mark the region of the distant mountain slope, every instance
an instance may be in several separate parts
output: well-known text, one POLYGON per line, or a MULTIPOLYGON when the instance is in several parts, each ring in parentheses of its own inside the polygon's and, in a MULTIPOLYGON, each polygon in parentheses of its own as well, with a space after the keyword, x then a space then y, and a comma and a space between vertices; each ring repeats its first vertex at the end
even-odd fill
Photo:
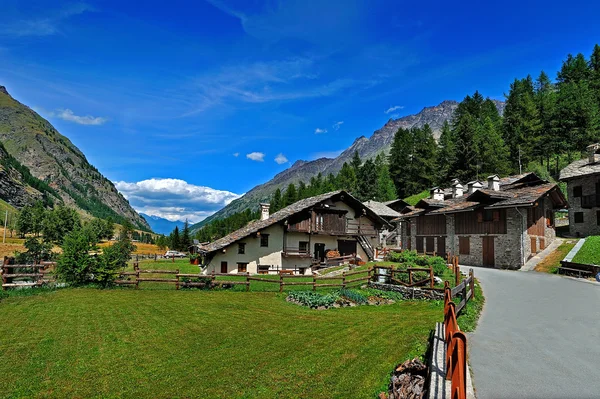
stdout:
POLYGON ((156 216, 149 215, 142 213, 139 214, 147 221, 154 233, 168 235, 174 230, 176 226, 181 230, 184 226, 184 222, 178 221, 173 222, 169 220, 156 216))
MULTIPOLYGON (((0 142, 0 199, 4 201, 14 208, 19 208, 43 199, 43 194, 25 182, 31 177, 28 171, 13 158, 8 153, 0 142)), ((2 220, 3 215, 0 215, 0 220, 2 220)))
POLYGON ((21 164, 27 167, 33 176, 46 183, 57 193, 58 199, 55 200, 94 216, 104 218, 111 217, 117 222, 128 219, 140 229, 149 230, 149 226, 145 220, 133 210, 126 199, 119 193, 111 182, 98 172, 96 168, 89 163, 83 153, 49 123, 35 112, 11 97, 4 86, 0 86, 0 139, 8 153, 21 164))
MULTIPOLYGON (((302 181, 308 182, 311 177, 315 176, 320 172, 324 175, 331 173, 336 174, 345 162, 349 162, 356 150, 362 159, 372 158, 382 151, 388 153, 395 134, 399 128, 423 127, 426 123, 433 129, 435 139, 438 139, 445 121, 450 121, 459 103, 457 101, 447 100, 436 106, 423 108, 419 113, 402 117, 398 119, 390 119, 384 126, 373 133, 369 139, 363 136, 356 139, 353 144, 334 159, 328 158, 322 158, 312 161, 298 161, 289 168, 278 174, 271 180, 252 189, 243 196, 203 221, 193 226, 192 230, 196 230, 212 220, 222 218, 250 207, 255 207, 261 201, 267 200, 277 188, 283 189, 291 183, 302 181)), ((504 110, 504 102, 493 100, 501 115, 504 110)))

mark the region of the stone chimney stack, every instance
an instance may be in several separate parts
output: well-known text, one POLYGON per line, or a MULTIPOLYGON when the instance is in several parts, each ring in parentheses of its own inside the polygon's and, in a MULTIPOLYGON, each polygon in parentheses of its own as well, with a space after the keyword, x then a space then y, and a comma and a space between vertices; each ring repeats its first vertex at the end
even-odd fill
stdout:
POLYGON ((600 143, 594 143, 596 144, 592 144, 586 147, 587 153, 588 151, 589 163, 592 164, 596 162, 595 157, 596 151, 597 153, 600 148, 600 143))
POLYGON ((269 218, 270 214, 270 204, 268 203, 260 203, 261 213, 261 220, 265 220, 269 218))
POLYGON ((498 175, 492 175, 487 178, 488 184, 488 190, 499 191, 500 189, 500 179, 498 175))
POLYGON ((462 197, 464 192, 464 188, 458 179, 453 179, 452 190, 452 198, 457 198, 462 197))
POLYGON ((472 181, 467 184, 468 186, 468 191, 469 195, 482 188, 483 188, 483 185, 478 181, 472 181))
POLYGON ((442 189, 438 187, 435 187, 430 190, 430 198, 434 200, 438 200, 443 201, 444 199, 444 193, 442 189))

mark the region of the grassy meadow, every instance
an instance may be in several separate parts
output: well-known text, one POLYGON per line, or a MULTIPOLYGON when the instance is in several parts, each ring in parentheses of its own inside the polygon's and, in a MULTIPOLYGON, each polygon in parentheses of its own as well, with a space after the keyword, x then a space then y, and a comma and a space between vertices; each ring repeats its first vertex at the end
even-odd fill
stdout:
POLYGON ((600 236, 591 236, 586 239, 584 244, 577 253, 573 259, 573 262, 577 263, 588 264, 600 265, 600 236))
POLYGON ((240 398, 372 398, 387 385, 390 371, 398 362, 423 353, 429 332, 442 317, 442 303, 403 301, 387 306, 366 306, 317 311, 287 303, 284 294, 261 292, 201 291, 197 290, 111 289, 71 288, 25 297, 10 297, 0 302, 0 352, 3 360, 0 364, 0 397, 102 397, 169 398, 173 397, 240 398))

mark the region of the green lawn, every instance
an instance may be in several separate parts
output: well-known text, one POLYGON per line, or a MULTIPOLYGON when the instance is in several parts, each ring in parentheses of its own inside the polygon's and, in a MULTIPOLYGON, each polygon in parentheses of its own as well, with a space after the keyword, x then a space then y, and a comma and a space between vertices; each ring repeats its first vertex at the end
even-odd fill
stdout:
POLYGON ((365 306, 317 311, 287 303, 284 296, 275 293, 185 290, 122 289, 102 290, 81 288, 60 290, 27 297, 10 297, 0 302, 0 397, 130 397, 169 398, 173 397, 232 398, 372 398, 388 384, 390 371, 398 362, 423 353, 429 332, 436 322, 442 320, 442 304, 438 302, 403 302, 385 306, 365 306))
POLYGON ((600 236, 591 236, 586 239, 584 244, 577 253, 573 259, 573 262, 577 263, 588 264, 600 265, 600 236))

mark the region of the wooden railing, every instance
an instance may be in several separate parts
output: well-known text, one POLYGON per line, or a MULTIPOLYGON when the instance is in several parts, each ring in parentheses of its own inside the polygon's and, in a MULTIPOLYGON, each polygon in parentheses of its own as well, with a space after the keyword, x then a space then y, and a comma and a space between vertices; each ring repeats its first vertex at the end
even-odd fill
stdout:
MULTIPOLYGON (((444 296, 444 320, 446 352, 446 379, 451 381, 451 399, 465 399, 467 391, 467 339, 465 334, 461 332, 457 320, 457 315, 467 306, 467 302, 474 297, 474 279, 473 270, 471 269, 468 277, 461 282, 454 288, 450 288, 448 282, 445 283, 444 296), (460 295, 461 299, 457 306, 452 300, 460 295)), ((456 270, 458 275, 460 280, 460 272, 456 270)))
POLYGON ((288 247, 286 246, 283 250, 283 256, 288 257, 311 257, 310 250, 307 248, 292 247, 288 247))
POLYGON ((53 262, 43 262, 40 264, 9 265, 6 257, 0 269, 0 273, 2 280, 2 289, 7 290, 8 288, 27 287, 41 286, 55 281, 49 269, 50 267, 56 264, 53 262))
POLYGON ((416 287, 429 285, 429 288, 434 289, 434 275, 432 267, 426 268, 415 268, 397 269, 393 266, 374 266, 374 270, 373 277, 383 277, 391 283, 408 287, 416 287), (423 272, 428 273, 428 277, 414 282, 414 274, 412 274, 418 272, 423 272), (396 277, 402 274, 408 274, 408 283, 400 280, 396 277), (381 273, 379 269, 384 270, 390 271, 386 273, 381 273))

